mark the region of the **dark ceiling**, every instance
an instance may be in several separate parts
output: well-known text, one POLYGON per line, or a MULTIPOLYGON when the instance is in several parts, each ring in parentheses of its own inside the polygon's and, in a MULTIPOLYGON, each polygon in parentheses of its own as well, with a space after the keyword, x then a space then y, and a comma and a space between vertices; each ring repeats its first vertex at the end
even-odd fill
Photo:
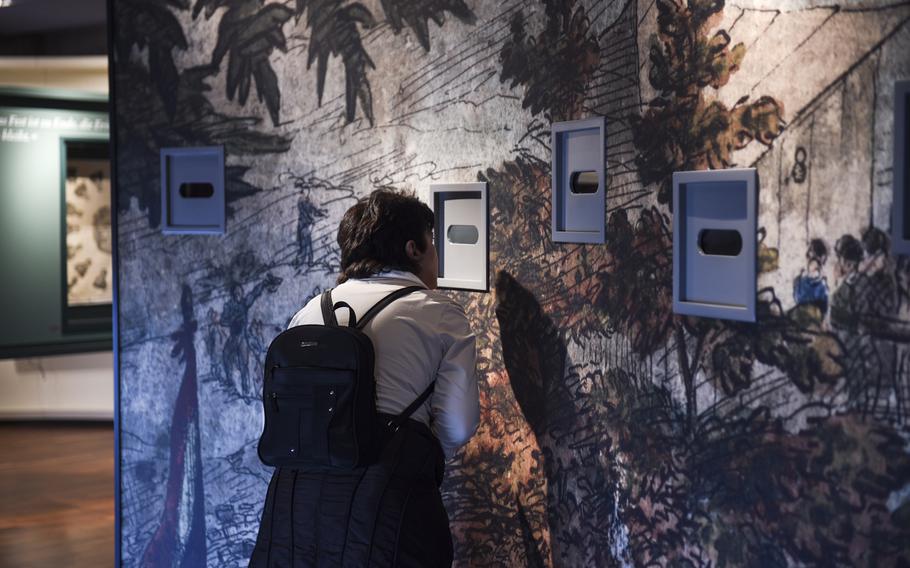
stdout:
MULTIPOLYGON (((93 55, 106 55, 106 0, 11 0, 11 4, 0 9, 0 55, 42 56, 93 55)), ((10 0, 0 0, 0 4, 5 4, 10 0)))

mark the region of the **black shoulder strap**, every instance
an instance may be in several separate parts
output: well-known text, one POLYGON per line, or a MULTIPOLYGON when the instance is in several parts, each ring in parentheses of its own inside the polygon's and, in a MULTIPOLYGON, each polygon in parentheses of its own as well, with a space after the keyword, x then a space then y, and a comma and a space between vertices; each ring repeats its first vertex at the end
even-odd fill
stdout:
POLYGON ((395 300, 419 290, 423 290, 426 288, 419 286, 409 286, 395 291, 386 296, 366 312, 357 325, 357 329, 362 329, 371 319, 395 300))
POLYGON ((397 432, 398 430, 407 420, 427 399, 431 395, 435 388, 436 380, 433 380, 427 388, 407 407, 398 415, 396 417, 389 421, 388 426, 397 432))
POLYGON ((321 307, 324 324, 330 326, 339 326, 334 312, 332 300, 331 289, 329 289, 322 293, 321 298, 321 307))
POLYGON ((411 286, 396 290, 389 294, 368 310, 366 314, 359 320, 358 320, 352 307, 346 302, 342 301, 333 304, 331 289, 324 292, 321 296, 321 307, 324 324, 331 326, 338 326, 338 322, 334 311, 344 306, 350 310, 349 326, 361 329, 376 315, 394 301, 400 298, 416 291, 425 289, 424 287, 418 286, 411 286))
POLYGON ((338 325, 337 319, 334 313, 331 292, 333 291, 330 289, 324 292, 321 296, 321 307, 324 323, 325 325, 336 326, 338 325))

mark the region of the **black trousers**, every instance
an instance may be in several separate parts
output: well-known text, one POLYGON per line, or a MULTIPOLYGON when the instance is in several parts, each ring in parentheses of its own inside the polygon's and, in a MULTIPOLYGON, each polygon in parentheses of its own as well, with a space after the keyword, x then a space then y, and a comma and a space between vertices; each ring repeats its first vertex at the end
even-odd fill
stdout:
POLYGON ((270 481, 257 541, 249 564, 250 568, 332 568, 450 567, 453 559, 451 533, 439 490, 444 468, 443 455, 437 440, 425 425, 410 419, 397 433, 390 433, 378 463, 348 471, 277 468, 270 481))

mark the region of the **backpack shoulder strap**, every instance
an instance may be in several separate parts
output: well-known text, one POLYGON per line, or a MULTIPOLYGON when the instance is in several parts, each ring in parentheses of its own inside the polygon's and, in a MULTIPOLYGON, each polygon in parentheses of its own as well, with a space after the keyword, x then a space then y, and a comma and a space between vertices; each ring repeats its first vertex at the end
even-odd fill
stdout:
POLYGON ((433 380, 423 392, 407 407, 398 415, 386 424, 396 432, 400 429, 400 428, 408 419, 427 399, 431 395, 435 388, 436 380, 433 380))
POLYGON ((423 290, 426 288, 419 286, 409 286, 395 291, 386 296, 366 312, 359 321, 356 327, 361 330, 371 319, 395 300, 419 290, 423 290))
POLYGON ((332 290, 330 289, 322 293, 321 298, 321 307, 324 323, 325 325, 332 326, 339 326, 334 312, 332 298, 331 294, 332 290))

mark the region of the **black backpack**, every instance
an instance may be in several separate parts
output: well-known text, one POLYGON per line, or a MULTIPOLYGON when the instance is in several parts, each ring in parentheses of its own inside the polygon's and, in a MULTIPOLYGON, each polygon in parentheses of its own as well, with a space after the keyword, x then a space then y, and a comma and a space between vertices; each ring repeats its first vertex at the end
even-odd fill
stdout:
POLYGON ((381 420, 376 408, 373 343, 361 329, 379 312, 397 299, 424 288, 413 286, 396 290, 377 303, 358 321, 352 307, 344 301, 333 304, 330 290, 322 293, 321 304, 325 325, 300 325, 282 332, 271 342, 266 356, 263 395, 265 426, 258 445, 259 458, 267 465, 297 468, 324 467, 347 469, 368 465, 376 460, 389 430, 396 431, 433 391, 435 380, 405 411, 389 420, 381 420), (348 327, 339 326, 334 311, 343 307, 351 311, 348 327))

